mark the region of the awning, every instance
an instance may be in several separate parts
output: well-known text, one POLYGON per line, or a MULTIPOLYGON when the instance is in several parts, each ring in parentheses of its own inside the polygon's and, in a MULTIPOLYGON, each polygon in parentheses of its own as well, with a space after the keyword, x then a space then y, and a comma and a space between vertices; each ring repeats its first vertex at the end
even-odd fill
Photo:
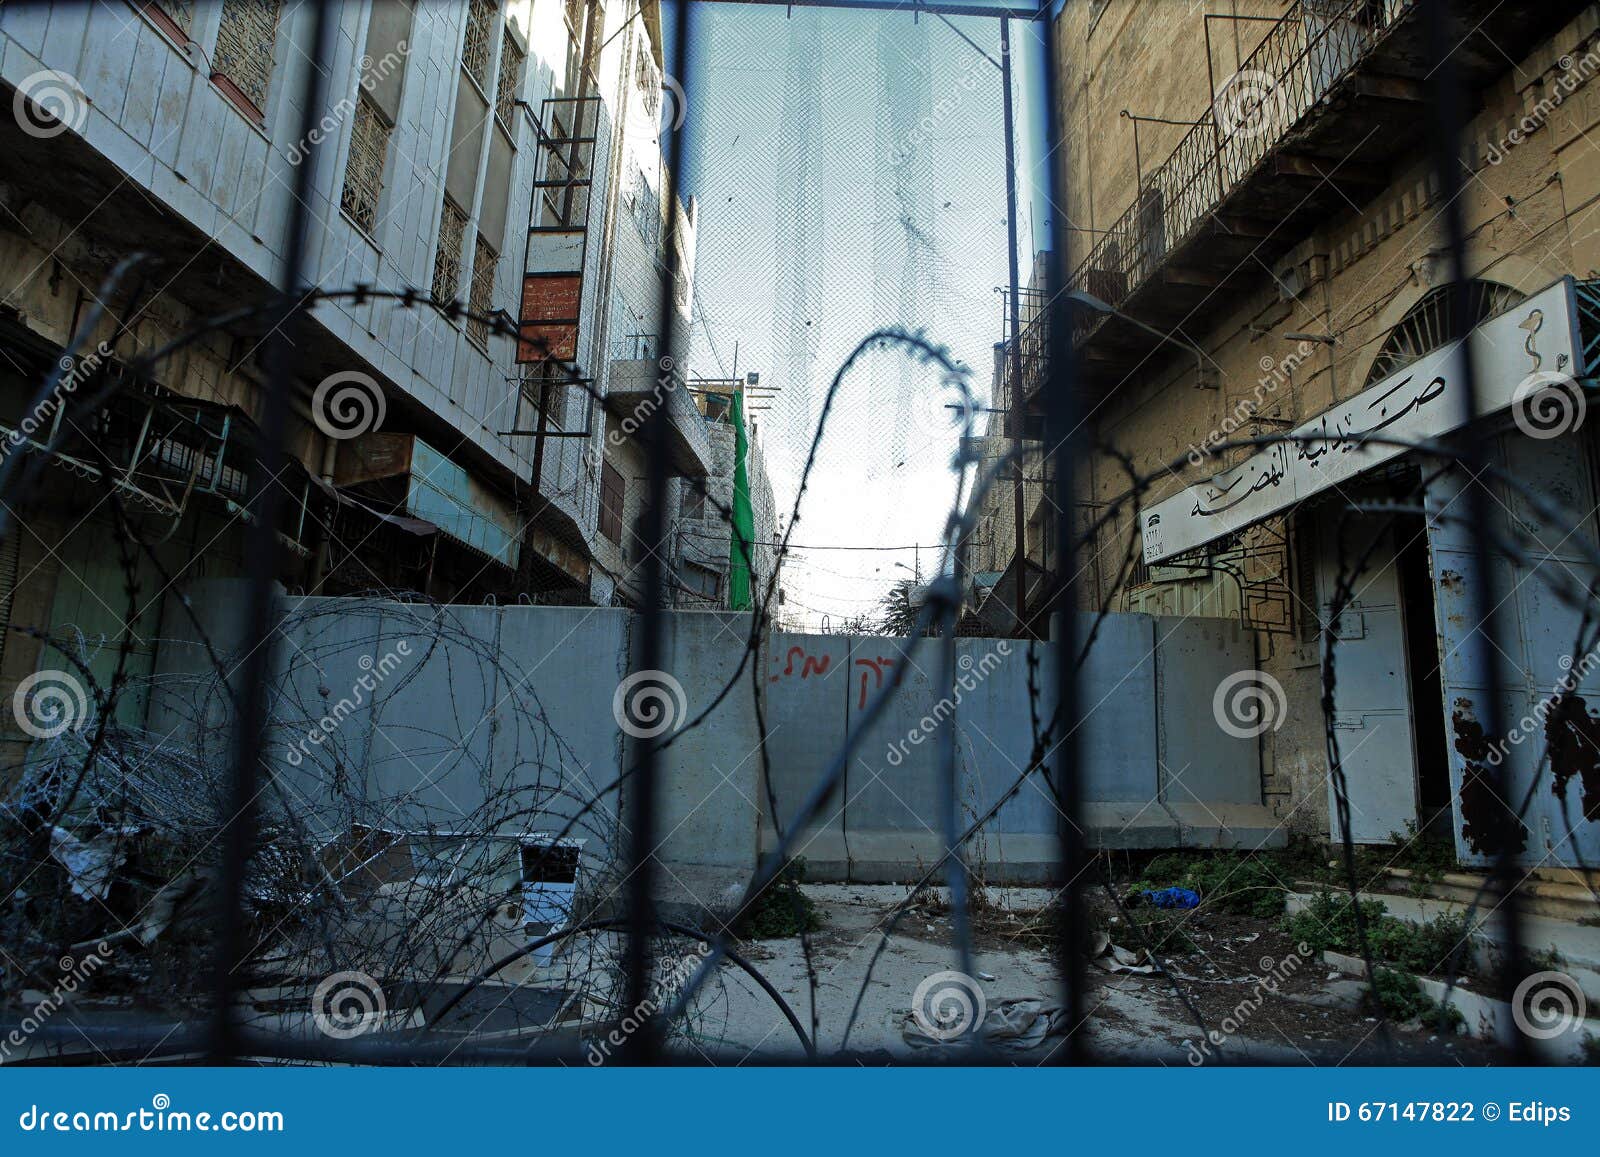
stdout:
POLYGON ((1313 496, 1407 453, 1406 444, 1435 439, 1467 425, 1470 420, 1502 411, 1584 372, 1575 282, 1568 276, 1472 330, 1471 336, 1477 388, 1476 410, 1469 416, 1453 341, 1293 430, 1307 441, 1290 440, 1264 448, 1238 465, 1154 505, 1143 515, 1143 556, 1146 564, 1167 560, 1284 511, 1313 496))
POLYGON ((341 490, 359 486, 364 497, 397 508, 390 520, 406 518, 422 525, 395 524, 414 533, 427 533, 428 527, 508 568, 516 568, 520 543, 515 515, 506 502, 473 479, 467 470, 413 435, 404 433, 374 432, 340 445, 334 480, 341 490))
POLYGON ((714 458, 705 426, 707 421, 694 402, 680 373, 676 368, 664 370, 656 359, 613 360, 605 401, 606 408, 621 421, 624 434, 631 437, 639 434, 656 409, 665 409, 667 447, 673 471, 680 476, 704 478, 714 466, 714 458))

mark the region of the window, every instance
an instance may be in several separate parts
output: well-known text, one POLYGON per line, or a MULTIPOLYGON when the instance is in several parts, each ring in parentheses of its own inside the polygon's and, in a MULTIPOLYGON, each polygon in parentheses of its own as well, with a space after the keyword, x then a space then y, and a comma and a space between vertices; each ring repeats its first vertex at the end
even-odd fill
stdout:
POLYGON ((680 517, 686 519, 703 519, 705 512, 705 494, 703 489, 692 481, 686 480, 681 485, 680 512, 680 517))
MULTIPOLYGON (((1449 284, 1431 291, 1412 307, 1390 333, 1375 358, 1364 384, 1371 385, 1450 342, 1457 329, 1452 316, 1453 296, 1449 284)), ((1525 295, 1508 286, 1484 280, 1471 280, 1467 288, 1467 319, 1463 329, 1470 330, 1489 317, 1519 303, 1525 295)))
POLYGON ((655 118, 659 113, 661 93, 660 80, 647 44, 640 42, 635 63, 635 82, 642 95, 644 107, 648 116, 655 118))
POLYGON ((586 42, 586 27, 590 6, 589 0, 564 0, 564 12, 568 43, 563 89, 565 95, 576 95, 580 88, 587 61, 586 42))
MULTIPOLYGON (((477 315, 487 315, 491 310, 498 255, 486 239, 479 233, 475 243, 474 261, 469 298, 469 311, 477 315)), ((479 347, 486 347, 489 333, 488 321, 474 318, 469 320, 467 329, 468 335, 479 347)))
POLYGON ((194 0, 144 0, 143 9, 150 18, 170 36, 181 43, 189 43, 193 20, 194 0))
POLYGON ((492 34, 496 11, 496 0, 470 0, 461 60, 463 69, 476 81, 480 89, 487 92, 492 58, 492 34))
POLYGON ((350 146, 341 199, 341 207, 364 233, 372 235, 376 230, 383 172, 391 129, 374 103, 364 92, 358 95, 353 122, 350 146))
POLYGON ((279 0, 223 0, 215 51, 213 55, 213 78, 238 104, 241 97, 244 104, 241 109, 259 123, 263 120, 273 66, 276 30, 279 16, 279 0))
POLYGON ((718 596, 720 576, 717 572, 707 567, 691 562, 684 562, 680 579, 683 585, 691 594, 714 601, 718 596))
POLYGON ((634 188, 631 207, 635 224, 648 249, 653 253, 659 242, 662 220, 661 208, 657 193, 650 187, 641 170, 635 170, 634 188))
POLYGON ((524 57, 508 30, 503 36, 500 69, 497 80, 495 102, 496 114, 509 132, 514 122, 515 102, 520 92, 524 57))
POLYGON ((432 295, 437 302, 448 302, 455 300, 460 288, 461 263, 467 215, 446 196, 443 205, 432 285, 432 295))
POLYGON ((562 93, 566 96, 577 96, 590 90, 590 83, 594 82, 594 55, 599 50, 590 51, 590 38, 597 38, 602 23, 603 8, 592 0, 562 0, 566 18, 566 71, 562 78, 562 93))
POLYGON ((599 530, 602 535, 620 547, 622 541, 623 513, 625 497, 625 485, 623 477, 609 462, 602 462, 601 478, 599 530))

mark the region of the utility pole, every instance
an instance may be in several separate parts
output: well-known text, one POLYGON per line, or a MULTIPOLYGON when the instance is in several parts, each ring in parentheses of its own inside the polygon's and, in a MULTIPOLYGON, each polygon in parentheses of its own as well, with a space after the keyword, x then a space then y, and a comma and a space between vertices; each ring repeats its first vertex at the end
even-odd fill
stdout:
POLYGON ((1021 333, 1016 184, 1015 175, 1015 138, 1009 17, 1000 17, 1000 38, 1005 148, 1008 242, 1010 334, 1009 351, 1011 385, 1008 420, 1014 458, 1013 491, 1015 597, 1018 636, 1028 635, 1026 599, 1026 546, 1023 455, 1024 388, 1020 344, 1021 333))

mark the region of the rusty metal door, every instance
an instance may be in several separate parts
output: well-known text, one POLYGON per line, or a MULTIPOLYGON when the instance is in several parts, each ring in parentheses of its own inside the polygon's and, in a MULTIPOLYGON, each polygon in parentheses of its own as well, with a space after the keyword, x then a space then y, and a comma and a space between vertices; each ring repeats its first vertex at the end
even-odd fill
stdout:
MULTIPOLYGON (((1320 620, 1324 631, 1334 631, 1337 678, 1333 726, 1346 781, 1352 841, 1359 843, 1386 843, 1395 832, 1404 835, 1417 820, 1417 782, 1412 717, 1395 544, 1382 519, 1331 513, 1319 520, 1320 548, 1317 553, 1317 579, 1320 620), (1383 535, 1336 623, 1329 620, 1342 558, 1349 562, 1364 552, 1374 533, 1383 535)), ((1331 777, 1328 788, 1330 827, 1335 839, 1344 838, 1331 777)))
POLYGON ((1499 699, 1506 734, 1486 735, 1484 705, 1490 692, 1482 683, 1484 641, 1473 604, 1475 528, 1462 516, 1468 507, 1460 477, 1435 480, 1427 490, 1430 552, 1440 633, 1441 669, 1457 854, 1464 863, 1487 864, 1509 840, 1528 866, 1595 864, 1600 858, 1600 787, 1592 735, 1597 727, 1587 707, 1600 687, 1600 657, 1575 653, 1586 625, 1582 612, 1561 598, 1560 593, 1594 588, 1600 573, 1577 547, 1579 536, 1596 541, 1593 447, 1588 431, 1539 440, 1511 430, 1493 441, 1494 462, 1528 491, 1560 504, 1577 519, 1576 525, 1549 525, 1515 486, 1492 484, 1494 523, 1490 534, 1516 548, 1514 557, 1497 550, 1493 558, 1501 642, 1499 699), (1488 790, 1494 766, 1509 768, 1509 799, 1516 817, 1499 807, 1488 790), (1578 723, 1547 722, 1561 690, 1569 684, 1576 694, 1558 715, 1578 723))

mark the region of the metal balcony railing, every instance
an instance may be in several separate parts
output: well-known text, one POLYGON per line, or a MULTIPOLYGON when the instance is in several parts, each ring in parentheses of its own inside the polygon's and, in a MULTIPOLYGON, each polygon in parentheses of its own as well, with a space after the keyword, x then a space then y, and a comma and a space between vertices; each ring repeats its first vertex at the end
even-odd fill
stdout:
MULTIPOLYGON (((1134 204, 1101 236, 1070 279, 1070 288, 1084 290, 1118 308, 1163 264, 1168 252, 1182 244, 1197 227, 1363 58, 1414 5, 1414 0, 1297 0, 1268 33, 1160 167, 1145 176, 1134 204)), ((1080 341, 1103 319, 1089 314, 1078 319, 1075 339, 1080 341)))

